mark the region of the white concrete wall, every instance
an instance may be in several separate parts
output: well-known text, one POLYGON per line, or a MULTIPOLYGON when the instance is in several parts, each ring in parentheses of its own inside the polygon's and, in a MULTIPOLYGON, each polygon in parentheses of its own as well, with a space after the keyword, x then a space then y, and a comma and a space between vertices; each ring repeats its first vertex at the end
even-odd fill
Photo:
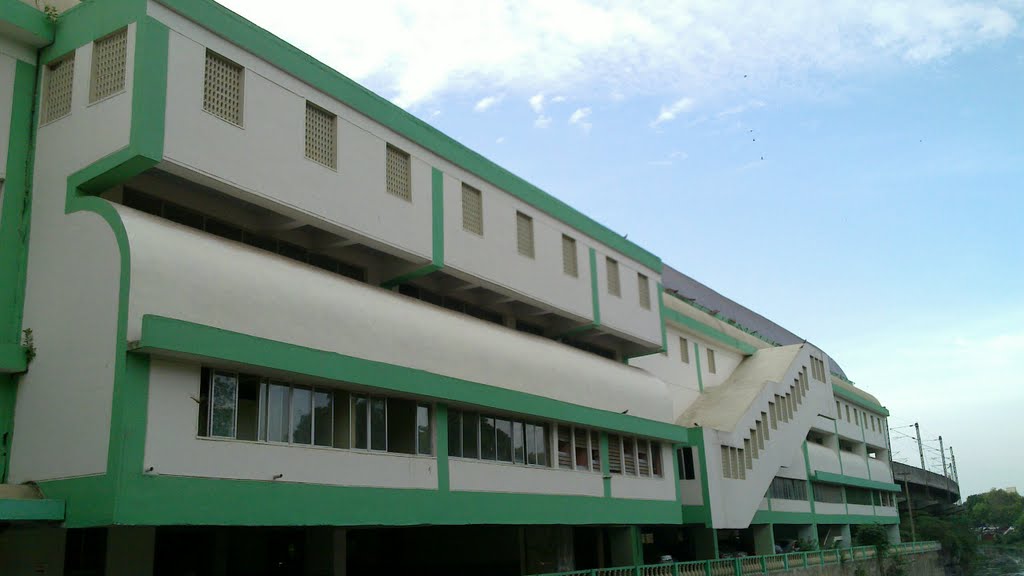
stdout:
MULTIPOLYGON (((611 496, 617 498, 655 500, 675 500, 676 494, 676 484, 677 478, 671 473, 672 465, 664 468, 662 477, 634 477, 615 474, 611 474, 611 496)), ((662 463, 671 463, 674 456, 668 446, 662 445, 662 463)))
POLYGON ((866 515, 870 516, 875 514, 875 510, 876 510, 873 506, 869 505, 847 504, 848 513, 852 515, 866 515))
POLYGON ((284 474, 277 482, 293 482, 332 485, 437 489, 436 459, 432 457, 292 445, 203 438, 197 436, 198 404, 193 398, 198 398, 200 382, 200 365, 179 363, 155 358, 151 360, 144 469, 154 467, 152 474, 254 480, 272 480, 276 474, 284 474))
POLYGON ((669 423, 673 417, 665 384, 643 371, 547 340, 518 332, 329 273, 272 254, 194 230, 119 205, 130 241, 133 258, 128 339, 140 339, 142 315, 154 314, 317 349, 393 364, 596 408, 669 423))
POLYGON ((771 502, 772 511, 779 512, 799 512, 810 513, 810 505, 809 501, 778 499, 773 498, 771 502))
POLYGON ((109 225, 95 213, 64 214, 68 175, 127 145, 129 139, 135 36, 133 26, 129 27, 126 80, 129 90, 89 106, 88 101, 92 43, 76 50, 71 114, 38 129, 24 319, 23 326, 33 330, 38 355, 19 384, 15 417, 18 439, 13 446, 9 481, 16 483, 103 473, 106 469, 114 368, 120 258, 118 247, 109 225))
POLYGON ((843 474, 847 476, 868 479, 867 463, 864 457, 847 451, 841 451, 840 453, 842 460, 843 474))
MULTIPOLYGON (((846 514, 846 504, 840 503, 826 503, 815 501, 815 513, 821 515, 829 515, 846 514)), ((868 510, 870 515, 870 506, 868 510)))
POLYGON ((828 447, 811 442, 808 442, 807 446, 810 465, 812 471, 821 471, 839 474, 843 472, 839 462, 839 457, 835 450, 828 447))
POLYGON ((673 410, 674 415, 680 415, 699 398, 700 390, 697 377, 697 364, 694 358, 693 345, 692 340, 688 340, 689 362, 683 362, 680 350, 680 336, 690 338, 690 334, 682 334, 674 328, 666 327, 667 348, 666 354, 654 354, 630 359, 629 364, 645 370, 668 384, 668 389, 672 398, 673 410))
POLYGON ((702 469, 700 460, 701 456, 700 451, 695 448, 693 450, 694 472, 694 479, 690 480, 679 480, 681 498, 684 505, 700 505, 704 504, 704 497, 702 483, 702 469))
POLYGON ((449 463, 450 490, 456 491, 495 492, 588 496, 603 497, 603 482, 601 473, 526 466, 459 458, 450 458, 449 463))
MULTIPOLYGON (((445 172, 445 259, 452 268, 481 278, 486 283, 516 291, 531 300, 564 310, 585 320, 592 316, 588 247, 598 247, 599 286, 606 292, 603 268, 607 248, 357 112, 157 4, 151 3, 148 11, 171 28, 168 89, 176 96, 168 99, 165 153, 167 161, 226 184, 245 199, 346 235, 356 235, 385 251, 429 259, 432 251, 431 166, 445 172), (205 53, 207 47, 244 67, 244 127, 236 127, 202 110, 205 53), (338 115, 338 169, 333 171, 304 157, 305 100, 338 115), (411 155, 413 168, 412 203, 388 195, 385 190, 385 143, 391 143, 411 155), (471 238, 461 228, 461 181, 482 190, 484 203, 484 237, 471 238), (519 210, 534 217, 535 260, 517 255, 514 213, 519 210), (561 271, 561 235, 563 231, 577 240, 580 278, 568 278, 561 271)), ((655 346, 661 342, 657 286, 658 274, 617 253, 610 254, 620 262, 623 298, 600 301, 603 325, 655 346), (638 304, 636 274, 638 270, 650 277, 651 310, 643 310, 638 304)))
MULTIPOLYGON (((703 385, 705 389, 723 384, 737 368, 744 356, 713 341, 693 336, 690 343, 697 342, 699 346, 700 364, 703 385), (714 350, 716 367, 716 372, 712 374, 709 370, 707 348, 714 350)), ((691 350, 691 363, 693 363, 693 350, 691 350)))
POLYGON ((880 516, 891 517, 898 517, 898 509, 895 507, 885 507, 879 506, 875 507, 875 511, 876 515, 880 516))
POLYGON ((868 464, 870 468, 871 479, 876 481, 889 482, 893 481, 892 473, 888 462, 879 459, 869 458, 868 460, 868 464))

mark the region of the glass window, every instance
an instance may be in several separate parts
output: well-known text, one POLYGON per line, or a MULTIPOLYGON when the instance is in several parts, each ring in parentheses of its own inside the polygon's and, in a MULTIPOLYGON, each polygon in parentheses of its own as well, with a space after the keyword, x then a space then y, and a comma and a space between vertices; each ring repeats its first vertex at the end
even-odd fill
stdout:
POLYGON ((540 466, 550 466, 548 435, 548 424, 540 424, 535 427, 534 449, 537 456, 536 460, 536 464, 540 466))
POLYGON ((661 445, 656 442, 651 442, 650 446, 651 454, 651 460, 653 475, 659 477, 663 477, 662 462, 662 454, 661 445))
POLYGON ((495 419, 496 436, 497 460, 507 462, 512 462, 512 421, 503 419, 495 419))
POLYGON ((576 469, 585 471, 589 469, 589 448, 588 444, 589 434, 586 429, 574 428, 574 453, 576 469))
POLYGON ((636 475, 636 454, 634 442, 634 438, 625 436, 623 438, 623 468, 626 475, 636 475))
POLYGON ((621 437, 613 434, 608 434, 609 452, 609 473, 622 474, 622 450, 621 437))
POLYGON ((261 423, 260 410, 262 387, 260 379, 255 376, 241 374, 239 379, 236 432, 236 439, 254 441, 260 437, 261 423))
POLYGON ((235 418, 237 395, 237 377, 234 373, 215 372, 213 377, 212 396, 211 436, 233 438, 235 434, 235 418))
POLYGON ((596 431, 590 431, 591 443, 591 462, 592 470, 596 472, 601 472, 600 445, 600 433, 596 431))
POLYGON ((522 464, 526 462, 525 438, 523 422, 513 422, 513 458, 515 463, 522 464))
POLYGON ((564 425, 557 425, 557 439, 558 461, 559 468, 569 469, 573 469, 573 460, 571 442, 571 428, 564 425))
POLYGON ((209 436, 210 404, 210 369, 203 368, 201 372, 198 420, 197 432, 198 436, 204 437, 209 436))
POLYGON ((387 443, 386 450, 393 453, 416 454, 416 430, 417 406, 413 401, 393 398, 388 398, 387 403, 387 443))
POLYGON ((651 471, 649 455, 649 445, 647 440, 643 439, 637 439, 636 443, 637 449, 637 456, 639 475, 648 477, 651 475, 651 471))
POLYGON ((681 449, 682 463, 680 467, 681 478, 687 480, 691 480, 695 479, 695 473, 693 449, 692 447, 685 447, 681 449))
POLYGON ((479 458, 480 453, 479 446, 479 414, 468 412, 463 414, 463 456, 469 458, 479 458))
POLYGON ((460 457, 463 455, 462 448, 462 411, 449 409, 447 417, 448 433, 448 448, 449 456, 460 457))
POLYGON ((537 455, 535 447, 536 430, 537 426, 533 424, 527 423, 525 426, 527 454, 527 464, 534 465, 532 464, 537 464, 537 455))
POLYGON ((495 430, 495 425, 493 417, 480 416, 480 442, 481 458, 487 460, 496 460, 495 430))
POLYGON ((271 383, 268 388, 267 425, 267 441, 276 442, 288 442, 288 435, 289 410, 288 406, 289 387, 283 384, 271 383))
POLYGON ((331 391, 317 389, 314 393, 313 401, 314 413, 313 417, 314 421, 314 432, 313 436, 314 444, 320 446, 334 446, 334 416, 333 395, 331 391))
POLYGON ((354 447, 360 449, 366 449, 369 445, 369 423, 368 419, 369 407, 369 401, 366 396, 358 395, 353 395, 353 419, 354 441, 354 447))
POLYGON ((432 455, 432 441, 430 417, 430 408, 426 405, 417 405, 417 418, 416 422, 417 428, 417 454, 432 455))
POLYGON ((291 442, 299 444, 312 444, 312 392, 309 388, 299 387, 292 388, 291 405, 291 442))
POLYGON ((387 451, 387 408, 386 399, 382 398, 372 397, 370 403, 370 450, 387 451))
POLYGON ((334 447, 341 448, 348 448, 352 445, 350 443, 351 423, 351 415, 350 396, 348 392, 339 391, 335 391, 334 396, 334 436, 333 434, 334 447))

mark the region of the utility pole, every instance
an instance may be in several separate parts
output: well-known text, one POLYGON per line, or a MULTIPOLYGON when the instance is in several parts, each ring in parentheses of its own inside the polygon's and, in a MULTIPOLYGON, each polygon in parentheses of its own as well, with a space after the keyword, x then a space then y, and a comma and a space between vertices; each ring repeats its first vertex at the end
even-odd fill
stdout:
POLYGON ((955 458, 955 455, 951 446, 950 448, 951 464, 954 480, 957 484, 958 488, 958 503, 960 499, 959 496, 960 492, 958 475, 955 458))
POLYGON ((951 498, 951 493, 949 484, 950 478, 950 474, 946 466, 946 458, 942 435, 939 435, 938 439, 940 446, 940 450, 943 470, 943 474, 945 478, 945 488, 947 493, 951 498))
POLYGON ((919 425, 916 421, 914 427, 919 450, 919 455, 922 469, 927 471, 927 467, 925 461, 919 425))
POLYGON ((912 542, 916 542, 916 533, 912 505, 912 500, 909 489, 908 481, 909 473, 905 473, 901 475, 904 482, 908 512, 910 521, 912 542))

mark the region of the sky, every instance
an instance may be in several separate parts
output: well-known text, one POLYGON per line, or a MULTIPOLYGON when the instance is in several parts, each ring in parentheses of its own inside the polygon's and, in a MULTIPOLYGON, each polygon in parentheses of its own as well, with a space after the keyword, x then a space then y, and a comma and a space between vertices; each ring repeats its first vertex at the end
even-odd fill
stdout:
POLYGON ((850 378, 890 408, 894 459, 920 465, 910 423, 920 422, 929 470, 941 471, 937 436, 955 452, 963 496, 1009 485, 1024 491, 1024 189, 1024 0, 981 2, 938 0, 873 2, 862 0, 749 2, 526 0, 337 2, 333 0, 222 0, 223 4, 661 257, 664 262, 815 343, 838 362, 850 378))

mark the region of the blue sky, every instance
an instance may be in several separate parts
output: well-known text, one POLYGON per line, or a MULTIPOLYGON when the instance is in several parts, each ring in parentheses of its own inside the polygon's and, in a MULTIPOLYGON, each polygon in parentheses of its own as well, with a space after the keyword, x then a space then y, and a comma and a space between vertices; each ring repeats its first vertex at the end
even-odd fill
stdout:
MULTIPOLYGON (((654 252, 667 263, 822 346, 852 378, 891 409, 893 427, 919 421, 930 445, 940 433, 954 449, 965 495, 1006 485, 1024 489, 1024 462, 1006 440, 1024 435, 1024 235, 1024 1, 977 3, 943 0, 912 2, 750 2, 598 2, 381 2, 368 6, 340 5, 324 0, 294 0, 285 15, 277 1, 229 0, 226 5, 426 120, 446 133, 654 252)), ((893 439, 897 459, 917 462, 916 448, 896 432, 893 439)))

